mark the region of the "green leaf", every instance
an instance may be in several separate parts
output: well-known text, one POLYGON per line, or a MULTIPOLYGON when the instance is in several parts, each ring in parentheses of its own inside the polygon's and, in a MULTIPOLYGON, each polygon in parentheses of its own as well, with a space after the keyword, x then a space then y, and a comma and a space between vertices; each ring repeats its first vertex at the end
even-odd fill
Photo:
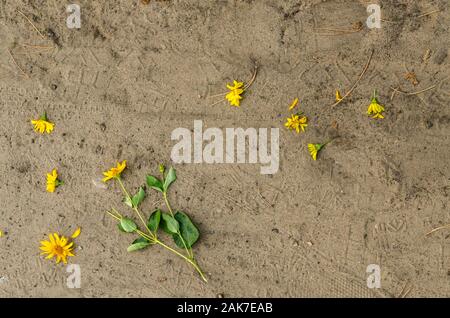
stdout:
POLYGON ((128 196, 124 198, 123 201, 128 207, 133 208, 133 204, 131 199, 130 199, 128 196))
POLYGON ((164 191, 166 192, 170 186, 176 179, 176 172, 174 168, 172 166, 169 170, 164 182, 164 191))
POLYGON ((161 211, 158 209, 151 214, 147 223, 148 228, 153 232, 156 232, 158 229, 160 223, 161 215, 161 211))
POLYGON ((149 175, 148 175, 146 179, 147 183, 147 185, 155 190, 162 192, 164 191, 163 189, 163 185, 161 181, 157 178, 153 176, 149 175))
POLYGON ((162 213, 161 228, 166 232, 170 234, 173 234, 178 233, 179 229, 179 225, 177 220, 175 219, 170 215, 166 213, 162 213))
POLYGON ((122 223, 118 223, 117 225, 119 230, 122 232, 126 232, 123 228, 121 224, 122 223))
POLYGON ((142 202, 145 197, 145 192, 143 188, 141 187, 140 187, 137 193, 133 196, 132 201, 132 203, 134 207, 138 207, 141 202, 142 202))
POLYGON ((149 243, 151 244, 149 240, 143 237, 141 237, 137 238, 136 240, 134 240, 132 244, 143 242, 149 243))
MULTIPOLYGON (((177 211, 174 216, 178 222, 180 226, 180 232, 188 249, 190 248, 195 244, 199 238, 200 234, 197 228, 186 214, 180 211, 177 211)), ((177 246, 181 248, 185 248, 185 247, 179 235, 173 235, 174 240, 177 246)))
POLYGON ((128 218, 122 218, 120 222, 120 224, 123 230, 128 233, 134 232, 137 228, 137 226, 134 221, 128 218))
POLYGON ((132 252, 138 250, 148 247, 148 246, 152 244, 147 240, 143 238, 139 238, 135 240, 127 249, 128 252, 132 252))

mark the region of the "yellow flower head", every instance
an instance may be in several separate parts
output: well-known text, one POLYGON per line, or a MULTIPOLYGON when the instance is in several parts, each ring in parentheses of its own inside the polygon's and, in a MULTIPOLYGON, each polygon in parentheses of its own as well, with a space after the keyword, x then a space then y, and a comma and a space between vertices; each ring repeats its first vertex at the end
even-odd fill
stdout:
POLYGON ((125 160, 121 163, 117 163, 117 166, 112 168, 109 170, 105 172, 103 172, 104 177, 105 176, 102 180, 104 182, 114 178, 119 178, 120 176, 120 175, 126 167, 126 160, 125 160))
POLYGON ((297 133, 300 133, 300 130, 304 132, 306 127, 308 126, 307 121, 307 117, 299 114, 294 114, 289 117, 286 120, 285 126, 290 130, 294 130, 295 129, 297 133))
POLYGON ((0 231, 0 237, 4 236, 3 235, 3 231, 1 229, 0 231))
POLYGON ((34 130, 42 134, 45 132, 49 134, 53 131, 54 127, 54 124, 48 121, 46 113, 45 113, 37 120, 31 120, 32 125, 34 126, 34 130))
POLYGON ((289 111, 290 110, 294 109, 297 105, 299 100, 298 98, 295 98, 289 107, 289 111))
POLYGON ((336 102, 338 102, 342 100, 343 99, 339 91, 340 90, 336 90, 335 96, 336 102))
POLYGON ((55 191, 56 187, 62 184, 62 183, 58 178, 57 170, 53 168, 52 172, 47 174, 47 188, 46 186, 47 191, 52 193, 55 191))
POLYGON ((241 93, 242 95, 243 91, 242 89, 237 89, 230 92, 226 95, 226 98, 229 102, 231 106, 234 106, 239 107, 240 105, 240 101, 242 98, 241 93))
POLYGON ((376 93, 374 91, 374 95, 372 98, 371 103, 368 107, 367 114, 372 116, 372 118, 377 119, 383 119, 384 117, 382 113, 385 111, 385 107, 380 104, 379 103, 376 97, 376 93))
POLYGON ((57 232, 49 235, 49 241, 41 241, 40 249, 42 250, 41 255, 47 254, 46 259, 50 259, 56 256, 56 263, 58 263, 62 260, 64 264, 67 264, 67 257, 72 256, 76 256, 72 253, 74 247, 72 242, 69 243, 69 239, 63 236, 60 237, 57 232))
POLYGON ((239 107, 240 105, 240 101, 242 98, 241 94, 243 94, 244 90, 244 83, 242 82, 238 82, 234 79, 233 84, 234 85, 227 84, 227 88, 231 91, 226 95, 226 98, 229 102, 231 106, 234 106, 239 107))
POLYGON ((308 144, 308 149, 310 153, 313 160, 317 160, 317 156, 318 152, 322 149, 325 144, 310 144, 312 143, 308 144))

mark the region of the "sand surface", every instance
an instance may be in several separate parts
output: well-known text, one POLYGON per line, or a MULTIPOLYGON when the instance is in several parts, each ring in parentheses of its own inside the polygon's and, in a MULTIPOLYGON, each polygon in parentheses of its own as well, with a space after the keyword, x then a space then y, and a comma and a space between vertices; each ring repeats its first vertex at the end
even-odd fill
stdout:
MULTIPOLYGON (((367 21, 366 1, 281 1, 271 0, 223 1, 152 1, 146 6, 135 0, 81 1, 82 28, 74 31, 66 27, 65 1, 1 1, 0 6, 0 175, 0 229, 6 234, 0 238, 0 297, 241 297, 401 297, 450 297, 450 232, 446 229, 425 237, 427 231, 450 222, 449 205, 450 88, 449 49, 450 10, 448 1, 382 1, 382 29, 334 35, 318 34, 317 28, 351 29, 353 23, 367 21), (204 127, 280 128, 280 171, 272 176, 259 174, 260 164, 177 164, 178 179, 170 194, 173 205, 189 213, 203 233, 195 248, 198 259, 210 281, 205 285, 183 261, 158 248, 130 254, 125 251, 132 238, 118 232, 115 223, 103 211, 113 206, 125 212, 117 185, 97 186, 103 171, 124 158, 129 162, 123 179, 132 190, 143 184, 146 173, 156 173, 160 162, 171 165, 172 131, 180 126, 192 129, 194 120, 203 120, 204 127), (79 290, 66 288, 66 267, 39 257, 39 241, 55 230, 69 236, 78 225, 82 230, 72 262, 81 266, 82 285, 79 290), (249 81, 255 64, 259 65, 259 74, 238 109, 205 96, 224 92, 226 83, 236 79, 249 81), (283 127, 289 103, 297 96, 310 121, 306 133, 298 135, 283 127), (35 134, 29 121, 45 110, 56 125, 52 135, 35 134), (365 114, 373 90, 378 89, 380 102, 386 106, 385 120, 373 121, 365 114), (347 101, 333 108, 335 88, 345 93, 358 78, 373 49, 371 65, 347 101), (45 192, 45 174, 56 167, 65 183, 53 194, 45 192), (381 265, 382 289, 368 289, 366 267, 370 264, 381 265), (307 142, 318 142, 339 135, 313 162, 306 149, 307 142), (392 94, 391 86, 410 93, 432 87, 418 95, 392 94), (415 72, 419 84, 414 85, 403 77, 407 70, 415 72), (18 11, 23 12, 43 34, 43 39, 18 11), (48 50, 26 45, 55 46, 48 50)), ((146 213, 162 202, 153 191, 142 205, 146 213)))

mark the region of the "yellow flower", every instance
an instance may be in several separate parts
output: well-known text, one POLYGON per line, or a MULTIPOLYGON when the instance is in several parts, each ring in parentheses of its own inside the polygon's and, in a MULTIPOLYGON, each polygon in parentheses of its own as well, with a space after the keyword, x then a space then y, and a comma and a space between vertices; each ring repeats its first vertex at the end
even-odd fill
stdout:
POLYGON ((305 131, 305 127, 309 126, 308 125, 307 122, 307 118, 306 116, 302 116, 298 114, 294 114, 290 116, 292 117, 288 117, 286 122, 285 125, 289 130, 293 130, 295 129, 297 133, 300 133, 300 130, 305 131))
POLYGON ((46 259, 50 259, 56 256, 56 263, 58 263, 62 260, 64 264, 67 264, 67 257, 72 256, 76 256, 72 253, 73 251, 73 242, 69 242, 68 238, 63 236, 59 237, 58 233, 54 233, 49 235, 49 241, 41 241, 40 249, 42 250, 41 255, 47 254, 46 259))
POLYGON ((240 89, 243 87, 244 83, 242 82, 237 82, 235 79, 233 82, 233 86, 229 84, 227 84, 227 88, 231 91, 233 90, 240 89))
POLYGON ((242 89, 237 89, 230 92, 226 95, 226 99, 229 101, 231 106, 234 106, 239 107, 240 105, 240 101, 242 98, 241 93, 242 95, 243 91, 242 89))
POLYGON ((290 110, 294 109, 297 105, 299 100, 298 98, 295 98, 289 107, 289 111, 290 110))
POLYGON ((380 105, 376 97, 376 93, 374 91, 374 95, 372 98, 371 103, 368 107, 367 114, 372 116, 372 118, 377 119, 382 119, 384 118, 383 114, 382 114, 385 110, 384 106, 380 105))
POLYGON ((342 100, 343 99, 339 91, 340 90, 336 90, 335 97, 336 95, 336 102, 338 102, 342 100))
POLYGON ((227 84, 227 88, 231 91, 226 95, 226 98, 229 102, 231 106, 234 106, 239 107, 240 105, 240 101, 242 98, 241 94, 243 94, 244 90, 244 83, 242 82, 238 82, 234 79, 233 84, 234 85, 227 84))
POLYGON ((119 178, 122 172, 126 167, 126 160, 125 160, 121 163, 117 163, 117 166, 112 168, 109 170, 105 172, 103 172, 103 175, 106 177, 101 180, 104 182, 114 178, 119 178))
POLYGON ((34 130, 42 134, 45 132, 49 134, 53 131, 54 127, 54 124, 48 121, 46 113, 45 113, 37 120, 31 120, 32 125, 34 126, 34 130))
POLYGON ((323 144, 317 143, 319 144, 311 144, 311 143, 307 146, 313 160, 317 160, 317 156, 320 151, 327 143, 323 144))
POLYGON ((3 231, 1 229, 0 231, 0 237, 4 236, 3 235, 3 231))
POLYGON ((58 178, 57 170, 53 168, 52 172, 47 174, 47 188, 46 186, 47 192, 51 192, 51 193, 55 191, 56 187, 62 184, 63 184, 58 178))

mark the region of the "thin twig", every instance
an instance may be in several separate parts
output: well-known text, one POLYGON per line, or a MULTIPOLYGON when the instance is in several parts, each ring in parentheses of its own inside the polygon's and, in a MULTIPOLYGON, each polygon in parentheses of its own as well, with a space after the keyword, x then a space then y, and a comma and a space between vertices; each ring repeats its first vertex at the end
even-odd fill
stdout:
POLYGON ((391 87, 391 89, 399 93, 401 93, 410 96, 420 94, 433 89, 438 85, 435 84, 425 89, 419 90, 421 91, 411 92, 405 92, 395 88, 391 87))
POLYGON ((448 225, 441 226, 434 229, 425 234, 425 236, 428 236, 437 231, 444 229, 450 228, 450 224, 446 224, 448 225))
POLYGON ((41 49, 46 50, 55 48, 52 46, 36 45, 26 44, 20 44, 21 46, 28 47, 36 49, 41 49))
POLYGON ((413 288, 413 286, 412 286, 403 294, 402 298, 405 298, 409 295, 413 288))
POLYGON ((209 107, 214 106, 222 102, 225 102, 224 98, 222 101, 222 99, 218 101, 210 105, 211 106, 209 107))
POLYGON ((38 32, 42 39, 45 39, 45 37, 38 29, 31 21, 24 13, 17 9, 18 12, 32 25, 34 29, 38 32))
POLYGON ((348 29, 328 28, 316 28, 315 31, 317 31, 314 33, 321 35, 332 35, 349 34, 356 33, 362 30, 363 28, 363 24, 360 22, 353 24, 354 25, 352 29, 348 29), (328 31, 331 32, 335 32, 333 33, 325 33, 317 32, 318 30, 328 31))
POLYGON ((207 96, 207 98, 212 98, 222 96, 228 94, 228 92, 223 92, 225 93, 221 93, 213 95, 207 96))
POLYGON ((402 292, 399 296, 399 298, 406 298, 412 290, 413 288, 413 287, 411 284, 409 288, 407 288, 408 284, 407 284, 402 292))
POLYGON ((248 89, 253 83, 255 81, 257 74, 258 68, 256 65, 254 68, 254 72, 252 77, 250 81, 244 86, 244 90, 248 89))
POLYGON ((384 19, 380 19, 380 21, 390 23, 398 23, 400 22, 388 20, 384 19))
POLYGON ((28 74, 25 73, 23 69, 19 66, 14 57, 9 49, 8 48, 8 52, 13 61, 13 62, 16 66, 22 73, 25 77, 29 79, 29 78, 28 74))
POLYGON ((394 89, 393 92, 392 92, 390 100, 393 101, 393 99, 394 99, 397 92, 397 89, 399 89, 402 87, 398 86, 395 91, 394 89))
POLYGON ((374 52, 374 50, 372 50, 368 60, 362 72, 357 80, 351 89, 339 100, 330 107, 334 107, 341 103, 344 99, 350 95, 357 86, 360 81, 366 72, 371 62, 374 52))
POLYGON ((439 9, 426 13, 419 15, 416 17, 419 18, 424 17, 432 14, 437 13, 441 11, 442 10, 439 9))
POLYGON ((333 36, 338 35, 353 34, 361 31, 363 29, 358 29, 360 30, 352 30, 332 31, 335 33, 328 33, 314 32, 317 34, 323 36, 333 36))

